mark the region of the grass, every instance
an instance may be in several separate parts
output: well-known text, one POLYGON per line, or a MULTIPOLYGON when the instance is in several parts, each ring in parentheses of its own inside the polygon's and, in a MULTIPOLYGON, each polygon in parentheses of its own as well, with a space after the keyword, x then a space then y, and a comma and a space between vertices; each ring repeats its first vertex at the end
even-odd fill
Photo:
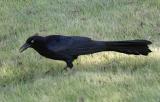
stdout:
POLYGON ((33 0, 1 0, 0 3, 0 75, 0 102, 159 102, 160 100, 160 48, 159 40, 160 36, 160 0, 33 0), (113 52, 104 52, 86 56, 82 56, 74 62, 74 67, 76 70, 72 73, 61 73, 62 68, 66 65, 63 62, 46 59, 37 54, 34 50, 30 49, 21 55, 18 51, 19 47, 23 44, 28 37, 35 33, 40 33, 40 35, 58 34, 69 35, 77 35, 90 37, 97 40, 112 40, 145 39, 150 40, 154 43, 150 47, 153 52, 148 56, 129 56, 113 52), (50 70, 47 74, 46 72, 50 70))

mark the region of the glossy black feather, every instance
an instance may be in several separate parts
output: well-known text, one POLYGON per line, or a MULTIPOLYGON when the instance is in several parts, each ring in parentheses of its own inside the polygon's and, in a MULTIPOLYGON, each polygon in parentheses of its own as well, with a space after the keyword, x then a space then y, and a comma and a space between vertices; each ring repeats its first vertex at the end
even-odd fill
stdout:
POLYGON ((149 44, 151 44, 151 42, 146 40, 137 40, 119 41, 95 41, 91 39, 86 37, 74 36, 67 36, 55 35, 52 35, 44 37, 38 36, 33 36, 27 39, 26 43, 30 44, 30 47, 36 50, 41 55, 51 59, 58 60, 62 60, 66 62, 68 67, 72 68, 73 66, 72 62, 80 55, 90 54, 103 51, 114 51, 122 53, 138 55, 148 55, 151 51, 148 47, 149 44))

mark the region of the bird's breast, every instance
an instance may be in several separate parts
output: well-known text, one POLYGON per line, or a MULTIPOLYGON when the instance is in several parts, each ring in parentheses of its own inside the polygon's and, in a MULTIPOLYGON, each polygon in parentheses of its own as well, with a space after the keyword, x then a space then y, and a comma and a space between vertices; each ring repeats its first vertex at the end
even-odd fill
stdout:
POLYGON ((39 51, 38 53, 43 56, 50 59, 59 60, 64 60, 65 58, 66 57, 61 54, 55 53, 51 51, 47 50, 43 51, 39 51))

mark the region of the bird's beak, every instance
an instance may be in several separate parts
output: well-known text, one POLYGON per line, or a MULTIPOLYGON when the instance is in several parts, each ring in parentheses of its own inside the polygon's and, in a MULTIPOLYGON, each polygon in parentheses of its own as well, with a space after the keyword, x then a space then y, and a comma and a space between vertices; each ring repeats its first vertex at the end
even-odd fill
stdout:
POLYGON ((19 51, 22 52, 31 46, 30 45, 30 44, 25 43, 24 45, 20 47, 19 51))

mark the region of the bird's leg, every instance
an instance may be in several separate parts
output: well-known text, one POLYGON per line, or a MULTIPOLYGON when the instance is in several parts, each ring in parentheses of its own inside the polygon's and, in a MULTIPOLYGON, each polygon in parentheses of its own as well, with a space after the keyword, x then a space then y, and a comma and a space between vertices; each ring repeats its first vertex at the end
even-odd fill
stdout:
POLYGON ((67 64, 63 69, 62 72, 64 72, 64 71, 68 73, 71 73, 72 72, 71 68, 72 69, 71 65, 70 68, 67 64))
POLYGON ((67 69, 72 69, 73 68, 73 64, 72 61, 74 61, 70 58, 68 58, 64 61, 66 62, 66 67, 64 67, 63 71, 70 71, 67 69))
POLYGON ((71 70, 73 67, 73 66, 72 62, 68 62, 67 60, 66 64, 67 62, 67 68, 68 66, 71 70))
POLYGON ((68 68, 71 69, 73 68, 73 66, 72 62, 70 62, 66 61, 66 65, 67 64, 63 69, 62 71, 68 71, 68 68))
POLYGON ((73 65, 71 60, 66 60, 66 64, 67 64, 65 68, 64 66, 64 70, 66 70, 66 72, 68 68, 71 69, 73 68, 73 65))
POLYGON ((68 66, 65 66, 63 70, 67 71, 68 66))
POLYGON ((75 72, 75 68, 73 68, 73 63, 71 62, 69 63, 67 63, 68 68, 70 69, 68 70, 70 74, 76 73, 75 72))

